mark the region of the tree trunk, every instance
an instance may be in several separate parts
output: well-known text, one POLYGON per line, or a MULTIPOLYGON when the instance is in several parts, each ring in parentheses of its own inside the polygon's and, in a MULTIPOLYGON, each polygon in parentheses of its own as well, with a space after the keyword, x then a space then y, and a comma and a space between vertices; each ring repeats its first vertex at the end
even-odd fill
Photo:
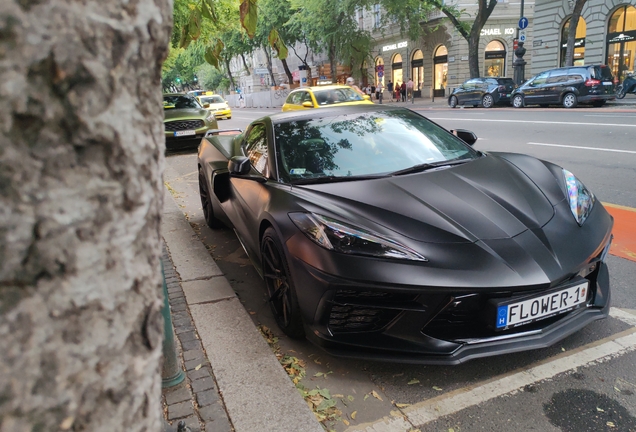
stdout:
POLYGON ((477 26, 474 26, 471 31, 470 36, 468 40, 469 54, 469 68, 470 78, 476 78, 480 77, 479 58, 479 44, 481 28, 476 31, 477 26))
POLYGON ((293 77, 291 72, 286 61, 286 59, 281 59, 281 62, 283 66, 284 70, 288 80, 288 84, 289 82, 290 86, 293 82, 293 77))
POLYGON ((332 83, 335 84, 337 83, 337 67, 335 49, 334 43, 332 42, 329 46, 328 55, 330 63, 330 64, 332 83))
POLYGON ((582 10, 587 0, 576 0, 576 2, 570 20, 568 34, 565 63, 565 66, 573 66, 574 54, 575 43, 576 37, 576 30, 582 10))
POLYGON ((263 49, 265 53, 266 59, 266 63, 267 67, 270 77, 272 86, 276 86, 277 84, 273 74, 272 66, 271 53, 268 47, 264 45, 263 49))
POLYGON ((240 56, 242 60, 244 67, 245 70, 248 76, 252 75, 251 74, 244 55, 245 54, 241 53, 240 56))
POLYGON ((235 90, 237 89, 233 76, 231 72, 230 65, 230 59, 226 57, 224 57, 225 65, 227 70, 228 76, 230 80, 232 88, 235 90))
POLYGON ((140 0, 136 2, 43 0, 37 1, 6 0, 2 2, 3 30, 0 44, 3 60, 0 76, 2 100, 0 107, 0 345, 0 431, 158 431, 161 427, 161 382, 160 367, 162 351, 161 285, 159 224, 162 208, 165 139, 162 126, 161 63, 165 59, 172 23, 172 2, 167 0, 140 0))

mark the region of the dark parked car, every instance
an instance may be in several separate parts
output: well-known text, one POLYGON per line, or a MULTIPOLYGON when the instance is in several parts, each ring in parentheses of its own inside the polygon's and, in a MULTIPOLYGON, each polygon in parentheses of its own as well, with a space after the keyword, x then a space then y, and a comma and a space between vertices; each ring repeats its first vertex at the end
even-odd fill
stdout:
POLYGON ((437 364, 456 364, 473 358, 545 347, 553 344, 595 320, 607 317, 610 305, 609 277, 605 259, 610 246, 613 221, 603 205, 572 173, 556 165, 526 155, 477 151, 470 145, 478 138, 467 130, 452 133, 407 108, 361 105, 274 114, 254 121, 244 133, 234 136, 213 136, 202 139, 198 154, 199 185, 204 217, 211 228, 223 224, 232 227, 263 280, 277 325, 290 337, 306 337, 336 355, 437 364))
POLYGON ((537 104, 545 107, 559 104, 566 108, 575 108, 579 103, 590 104, 597 107, 604 105, 606 101, 615 99, 614 80, 610 68, 605 65, 594 65, 592 66, 578 66, 553 69, 539 73, 513 91, 511 98, 513 106, 517 108, 537 104))
POLYGON ((218 124, 214 114, 206 109, 209 104, 203 106, 193 97, 189 95, 173 93, 175 94, 163 94, 164 120, 164 124, 166 143, 166 149, 170 150, 190 148, 196 148, 207 131, 211 129, 218 129, 218 124))
POLYGON ((483 78, 473 78, 466 81, 459 87, 454 89, 448 100, 449 105, 452 109, 459 105, 472 105, 476 107, 480 105, 485 108, 490 108, 496 104, 505 103, 509 103, 511 94, 515 86, 512 78, 494 77, 485 77, 483 78))

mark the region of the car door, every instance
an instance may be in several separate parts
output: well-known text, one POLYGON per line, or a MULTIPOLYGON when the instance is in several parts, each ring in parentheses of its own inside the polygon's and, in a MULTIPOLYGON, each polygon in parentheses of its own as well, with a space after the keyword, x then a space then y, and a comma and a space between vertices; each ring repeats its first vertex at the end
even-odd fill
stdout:
POLYGON ((481 80, 476 78, 467 81, 467 86, 466 91, 464 95, 464 104, 476 104, 480 103, 481 99, 480 95, 480 88, 481 80))
POLYGON ((546 104, 559 104, 561 101, 561 97, 565 88, 567 88, 568 69, 566 68, 564 69, 557 69, 550 71, 549 75, 547 78, 540 97, 540 102, 546 104))
POLYGON ((543 92, 545 91, 545 87, 546 81, 549 75, 549 72, 544 72, 537 75, 529 82, 523 86, 523 90, 525 102, 527 105, 534 104, 538 104, 542 103, 543 92))
MULTIPOLYGON (((231 195, 230 204, 232 208, 226 212, 240 240, 251 256, 256 256, 259 250, 258 239, 259 220, 267 195, 265 183, 251 179, 236 177, 230 177, 231 195)), ((244 153, 250 160, 253 174, 269 178, 269 166, 268 137, 266 123, 254 123, 246 133, 243 148, 244 153)))

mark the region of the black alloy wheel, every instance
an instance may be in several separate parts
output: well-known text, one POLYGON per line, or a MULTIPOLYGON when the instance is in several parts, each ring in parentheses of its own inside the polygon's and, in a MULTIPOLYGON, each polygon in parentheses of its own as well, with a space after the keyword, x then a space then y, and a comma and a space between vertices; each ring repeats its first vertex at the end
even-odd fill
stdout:
POLYGON ((223 226, 222 222, 215 218, 214 215, 213 205, 206 184, 206 180, 202 170, 199 168, 199 174, 198 178, 201 203, 204 217, 207 225, 211 228, 218 228, 223 226))
POLYGON ((449 105, 452 109, 453 108, 457 107, 458 103, 458 100, 456 96, 451 96, 450 100, 449 101, 449 105))
POLYGON ((261 244, 262 271, 266 286, 268 299, 277 324, 284 333, 291 338, 299 339, 305 336, 304 328, 296 293, 284 255, 282 247, 275 230, 270 227, 264 233, 261 244))

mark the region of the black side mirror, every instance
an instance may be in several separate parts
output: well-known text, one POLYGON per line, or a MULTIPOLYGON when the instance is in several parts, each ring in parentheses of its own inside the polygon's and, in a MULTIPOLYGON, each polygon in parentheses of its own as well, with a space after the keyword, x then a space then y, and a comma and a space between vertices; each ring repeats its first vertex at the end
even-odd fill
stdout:
POLYGON ((228 163, 228 170, 231 176, 238 176, 250 180, 254 180, 258 182, 263 183, 267 182, 267 178, 261 175, 250 175, 251 168, 250 159, 244 156, 233 156, 228 163))
POLYGON ((450 130, 450 132, 466 143, 471 146, 477 141, 478 137, 471 131, 463 129, 458 129, 456 130, 450 130))
POLYGON ((233 156, 228 163, 228 170, 231 175, 237 175, 244 176, 250 173, 250 162, 248 157, 242 156, 233 156))

